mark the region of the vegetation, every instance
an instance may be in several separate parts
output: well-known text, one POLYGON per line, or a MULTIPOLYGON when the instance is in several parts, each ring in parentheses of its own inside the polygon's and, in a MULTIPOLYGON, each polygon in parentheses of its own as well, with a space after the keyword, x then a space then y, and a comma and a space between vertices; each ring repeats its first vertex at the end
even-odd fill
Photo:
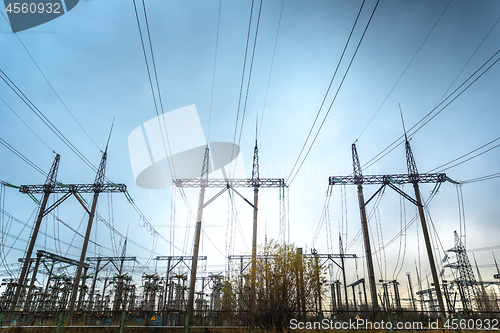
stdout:
POLYGON ((316 258, 304 257, 301 249, 289 244, 282 245, 272 240, 258 252, 262 254, 258 259, 256 265, 255 302, 252 301, 251 274, 242 274, 241 270, 233 273, 226 279, 225 288, 230 293, 224 293, 224 301, 227 309, 236 309, 236 304, 240 304, 239 312, 249 326, 281 331, 289 327, 290 319, 297 319, 306 318, 308 313, 320 313, 321 307, 320 302, 323 292, 323 287, 326 283, 325 272, 316 258))

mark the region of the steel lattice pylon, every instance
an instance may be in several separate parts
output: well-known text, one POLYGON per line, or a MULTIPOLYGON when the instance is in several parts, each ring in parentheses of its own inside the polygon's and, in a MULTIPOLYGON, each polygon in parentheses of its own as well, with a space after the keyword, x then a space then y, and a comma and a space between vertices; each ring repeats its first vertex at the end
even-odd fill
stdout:
POLYGON ((463 307, 465 311, 472 311, 472 300, 475 296, 475 292, 476 280, 467 254, 466 249, 459 236, 457 232, 458 231, 454 231, 454 247, 446 252, 453 252, 456 254, 457 262, 444 266, 454 269, 458 269, 459 273, 459 278, 455 280, 457 282, 460 292, 462 300, 463 307))

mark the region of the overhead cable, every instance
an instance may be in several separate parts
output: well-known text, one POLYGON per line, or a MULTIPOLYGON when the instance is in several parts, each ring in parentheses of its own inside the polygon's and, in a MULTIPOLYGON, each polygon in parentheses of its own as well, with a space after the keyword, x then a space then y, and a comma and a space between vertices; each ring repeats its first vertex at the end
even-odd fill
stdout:
POLYGON ((448 8, 452 1, 450 0, 433 26, 422 43, 421 44, 414 55, 393 86, 378 108, 368 122, 355 141, 358 141, 368 127, 372 122, 373 120, 394 90, 408 69, 430 36, 441 19, 448 8))
MULTIPOLYGON (((500 53, 499 49, 481 66, 472 74, 458 87, 414 125, 409 129, 407 135, 412 138, 418 131, 432 120, 445 109, 462 94, 475 83, 500 60, 500 57, 495 60, 483 71, 474 79, 472 78, 500 53), (444 104, 444 105, 439 111, 438 108, 444 104), (466 86, 465 85, 471 80, 473 80, 466 86), (464 86, 465 86, 461 91, 458 91, 464 86), (445 105, 444 103, 448 101, 445 105)), ((388 146, 363 165, 361 169, 365 170, 377 162, 391 152, 400 145, 405 142, 405 135, 403 134, 388 146)))
MULTIPOLYGON (((334 97, 324 117, 322 122, 319 127, 314 138, 307 151, 302 161, 292 178, 292 171, 288 177, 289 181, 287 180, 288 185, 292 185, 291 184, 297 175, 310 152, 324 124, 338 95, 353 62, 365 35, 374 15, 380 1, 378 0, 373 10, 369 20, 365 28, 360 40, 352 57, 343 77, 336 92, 334 97)), ((297 164, 298 158, 296 162, 297 164)))

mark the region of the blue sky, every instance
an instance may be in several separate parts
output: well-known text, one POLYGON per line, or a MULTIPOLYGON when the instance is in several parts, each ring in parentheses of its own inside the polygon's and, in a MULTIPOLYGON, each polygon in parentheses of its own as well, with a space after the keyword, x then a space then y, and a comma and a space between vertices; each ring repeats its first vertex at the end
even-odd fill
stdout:
MULTIPOLYGON (((407 129, 415 124, 499 50, 500 32, 500 4, 496 1, 380 1, 338 95, 305 162, 287 191, 289 240, 309 250, 313 245, 320 253, 328 252, 326 220, 314 245, 313 240, 323 210, 329 175, 348 175, 352 172, 351 145, 356 139, 362 165, 403 134, 399 109, 400 103, 407 129)), ((127 138, 134 129, 156 116, 132 1, 81 1, 73 10, 55 20, 14 35, 5 19, 0 18, 0 68, 94 165, 98 164, 114 118, 106 175, 113 181, 127 184, 129 193, 155 229, 178 247, 172 254, 170 245, 159 238, 155 254, 168 255, 191 251, 193 232, 186 205, 177 191, 175 202, 169 190, 148 190, 136 186, 128 152, 127 138), (41 74, 18 39, 22 41, 41 70, 76 120, 69 114, 41 74)), ((288 178, 322 102, 362 1, 284 1, 275 54, 274 49, 282 1, 263 2, 240 143, 248 177, 251 167, 257 114, 261 122, 259 141, 261 177, 288 178)), ((195 104, 207 142, 233 142, 252 2, 222 0, 215 72, 213 76, 219 1, 147 1, 146 6, 164 112, 195 104)), ((410 139, 419 172, 427 172, 499 137, 499 64, 495 65, 410 139)), ((47 172, 53 160, 53 150, 62 155, 58 179, 68 183, 92 183, 95 173, 67 148, 1 80, 0 85, 0 100, 0 137, 47 172)), ((234 224, 235 249, 228 252, 232 216, 229 212, 227 194, 205 210, 202 253, 209 256, 207 271, 218 272, 224 270, 224 255, 247 253, 242 238, 251 245, 251 208, 236 199, 242 234, 234 224)), ((467 249, 498 246, 498 178, 462 186, 467 230, 467 249)), ((122 233, 150 250, 153 239, 123 195, 102 195, 98 211, 122 233)), ((445 183, 428 208, 444 249, 453 248, 453 231, 460 229, 456 187, 451 183, 445 183)), ((340 186, 330 199, 329 213, 334 252, 338 252, 338 232, 344 233, 344 244, 352 241, 360 227, 355 188, 348 188, 343 208, 340 186)), ((402 272, 415 272, 413 259, 418 259, 415 223, 402 238, 389 246, 376 277, 391 278, 399 253, 406 253, 402 272)), ((397 194, 387 191, 379 206, 381 231, 377 234, 375 217, 371 222, 375 248, 380 240, 386 243, 400 231, 402 205, 397 194)), ((45 177, 0 145, 0 179, 17 185, 43 183, 45 177)), ((266 238, 279 238, 279 190, 260 191, 259 244, 266 238)), ((495 149, 445 172, 452 178, 461 181, 498 173, 499 152, 495 149)), ((367 0, 325 105, 330 105, 376 3, 367 0)), ((36 207, 30 199, 12 189, 6 190, 4 211, 31 225, 36 207)), ((367 174, 406 173, 405 150, 400 146, 363 172, 367 174)), ((113 243, 108 227, 98 221, 91 237, 109 249, 88 248, 95 252, 111 256, 119 245, 120 236, 113 243)), ((77 235, 69 248, 41 235, 36 247, 76 257, 82 240, 77 235)), ((84 215, 82 209, 72 201, 62 205, 58 216, 76 229, 84 215)), ((259 3, 255 0, 243 92, 245 99, 259 3)), ((72 232, 48 218, 45 222, 46 233, 71 242, 72 232)), ((127 253, 138 257, 143 266, 151 253, 130 243, 127 253)), ((9 234, 27 240, 30 232, 13 222, 9 234)), ((492 264, 491 251, 476 251, 479 265, 492 264)), ((195 210, 198 191, 186 190, 188 204, 195 210)), ((23 250, 27 244, 10 237, 4 244, 23 250)), ((364 255, 360 238, 346 252, 364 255)), ((419 230, 422 269, 429 271, 419 230)), ((12 249, 6 262, 14 263, 23 251, 12 249)), ((416 209, 406 202, 406 220, 410 220, 416 209)), ((426 200, 433 186, 422 184, 422 194, 426 200)), ((142 28, 146 34, 141 2, 137 2, 142 28)), ((484 267, 483 279, 491 279, 492 267, 484 267)), ((365 185, 366 197, 377 189, 365 185)), ((237 141, 244 107, 241 103, 237 141)), ((322 121, 327 108, 323 108, 318 119, 322 121)), ((363 275, 362 259, 359 263, 359 275, 363 275)), ((240 191, 250 198, 252 191, 240 191)))

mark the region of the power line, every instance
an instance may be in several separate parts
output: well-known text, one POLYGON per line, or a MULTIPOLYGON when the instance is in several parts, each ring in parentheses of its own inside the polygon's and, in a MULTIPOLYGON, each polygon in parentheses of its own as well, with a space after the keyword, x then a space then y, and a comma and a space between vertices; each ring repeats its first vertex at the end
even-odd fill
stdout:
MULTIPOLYGON (((33 57, 25 45, 22 41, 17 33, 14 33, 17 38, 31 59, 37 68, 40 73, 43 77, 54 93, 66 110, 68 112, 78 125, 85 134, 92 142, 95 146, 99 149, 98 145, 95 142, 91 137, 85 130, 64 102, 54 88, 45 75, 33 57)), ((10 25, 9 21, 7 19, 3 13, 4 12, 1 12, 6 22, 10 25)))
POLYGON ((159 126, 167 162, 171 175, 176 178, 175 168, 170 153, 171 152, 165 119, 163 119, 163 127, 159 118, 160 114, 158 104, 160 104, 161 114, 164 113, 159 83, 151 38, 147 16, 147 13, 144 0, 142 1, 147 34, 151 56, 153 71, 155 76, 156 94, 151 73, 149 61, 147 56, 146 47, 142 31, 139 17, 135 0, 133 0, 134 7, 141 43, 149 81, 149 82, 159 126), (156 93, 158 93, 158 101, 157 101, 156 93), (165 136, 167 141, 165 143, 165 136))
MULTIPOLYGON (((260 3, 257 21, 255 34, 253 47, 248 78, 245 100, 242 117, 242 122, 241 122, 239 138, 238 142, 238 146, 240 145, 245 117, 248 98, 252 72, 257 40, 260 22, 262 5, 262 0, 260 2, 260 3)), ((234 173, 236 169, 236 165, 235 163, 235 167, 234 173)))
POLYGON ((500 17, 495 21, 495 22, 483 39, 479 45, 477 47, 466 63, 464 65, 453 81, 440 99, 441 101, 448 92, 465 69, 475 55, 483 44, 484 42, 490 34, 491 32, 499 21, 500 17))
MULTIPOLYGON (((497 59, 488 67, 473 80, 455 96, 452 98, 452 96, 464 86, 470 80, 497 55, 500 51, 500 50, 494 54, 481 66, 472 74, 458 87, 428 113, 407 131, 409 132, 415 130, 408 137, 412 137, 424 126, 433 119, 446 108, 479 79, 498 62, 500 58, 497 59), (452 99, 430 118, 426 119, 433 113, 450 98, 452 99), (417 128, 415 127, 420 126, 417 128)), ((362 169, 364 170, 371 166, 377 162, 391 152, 400 145, 405 142, 404 135, 402 135, 395 140, 388 146, 363 165, 362 169)))
POLYGON ((1 77, 2 79, 17 96, 32 110, 35 114, 56 136, 88 166, 94 171, 97 172, 97 168, 70 142, 44 114, 34 104, 20 89, 8 76, 4 71, 0 69, 1 77))
POLYGON ((275 55, 276 52, 278 39, 280 28, 282 16, 284 4, 284 0, 282 0, 281 8, 280 13, 276 35, 273 52, 271 63, 270 71, 264 100, 263 109, 259 126, 259 128, 257 137, 259 137, 261 132, 262 124, 266 107, 267 100, 270 84, 273 67, 275 55))
MULTIPOLYGON (((8 76, 4 71, 0 69, 1 77, 2 79, 11 89, 38 117, 55 135, 86 164, 97 173, 97 168, 76 148, 38 108, 34 104, 22 91, 8 76)), ((21 154, 11 147, 10 149, 4 142, 2 139, 4 145, 26 162, 36 169, 43 174, 45 173, 33 163, 31 162, 21 154)), ((105 220, 97 214, 96 214, 108 227, 123 238, 125 237, 105 220)), ((138 243, 131 241, 131 243, 144 249, 150 251, 138 243)), ((146 220, 141 212, 143 220, 146 220)), ((136 211, 140 212, 137 207, 136 211)))
MULTIPOLYGON (((240 110, 243 91, 244 82, 246 65, 247 61, 248 49, 250 38, 251 26, 253 14, 254 0, 252 0, 251 7, 250 16, 248 26, 247 38, 246 43, 245 54, 243 64, 242 77, 240 87, 239 97, 237 111, 234 134, 233 139, 233 144, 236 144, 236 140, 238 125, 240 110)), ((234 145, 233 146, 231 156, 231 161, 234 156, 234 145)), ((229 173, 229 177, 231 174, 231 167, 234 162, 231 162, 229 173)))
POLYGON ((331 189, 332 185, 328 185, 328 187, 325 196, 325 200, 319 222, 311 244, 311 248, 314 248, 316 242, 321 230, 323 223, 327 217, 330 202, 331 196, 331 189))
POLYGON ((1 97, 0 96, 0 100, 2 100, 5 105, 12 111, 27 128, 51 151, 54 152, 54 150, 42 139, 41 138, 26 122, 15 112, 5 100, 1 97))
POLYGON ((358 141, 380 110, 387 100, 406 72, 428 39, 441 19, 448 8, 452 1, 453 0, 450 0, 435 23, 418 49, 402 73, 389 92, 367 124, 361 132, 355 141, 358 141))
POLYGON ((217 55, 218 48, 219 32, 220 24, 221 8, 222 0, 219 0, 218 20, 217 27, 216 38, 215 47, 214 64, 213 69, 212 84, 211 95, 210 106, 209 117, 208 130, 207 141, 210 142, 210 138, 211 120, 212 112, 213 100, 215 81, 215 75, 216 71, 217 55))
POLYGON ((496 148, 500 146, 500 144, 497 145, 487 150, 477 154, 465 160, 448 167, 441 170, 442 171, 444 171, 459 165, 464 163, 470 160, 482 155, 487 152, 491 151, 491 150, 496 148))
MULTIPOLYGON (((18 236, 16 237, 12 235, 7 232, 5 234, 12 238, 16 238, 16 241, 12 244, 14 245, 17 240, 21 240, 24 243, 28 243, 28 240, 22 239, 20 238, 21 234, 24 230, 25 227, 29 227, 29 224, 15 217, 7 212, 3 209, 0 209, 0 213, 6 216, 13 221, 23 226, 23 228, 20 232, 18 236)), ((56 235, 53 236, 45 232, 40 231, 40 233, 46 237, 56 240, 60 242, 73 248, 81 249, 79 246, 72 245, 62 240, 61 237, 56 237, 56 235)), ((79 233, 58 217, 52 212, 51 213, 57 221, 61 223, 81 237, 85 237, 79 233)), ((94 244, 104 249, 110 249, 95 242, 91 240, 89 241, 94 244)), ((10 254, 8 251, 6 255, 10 254)), ((33 216, 33 212, 30 218, 33 216)), ((1 233, 4 234, 4 232, 1 233)))
POLYGON ((29 159, 22 154, 13 147, 11 145, 1 138, 0 139, 0 143, 3 145, 21 159, 33 168, 38 172, 47 177, 47 173, 42 169, 39 167, 29 159))
MULTIPOLYGON (((163 144, 165 151, 167 163, 171 174, 174 178, 177 178, 173 161, 171 158, 171 151, 165 118, 163 118, 163 127, 159 117, 161 115, 157 104, 160 103, 161 114, 164 114, 163 105, 160 89, 151 37, 146 9, 144 0, 142 1, 147 35, 148 39, 151 56, 153 70, 155 78, 156 90, 158 97, 158 103, 157 99, 151 73, 149 61, 147 56, 146 47, 142 31, 137 8, 135 0, 133 0, 134 7, 140 39, 149 80, 151 91, 160 129, 163 144)), ((132 205, 145 224, 147 230, 152 231, 153 236, 157 238, 158 236, 185 254, 185 252, 174 245, 157 232, 147 220, 144 215, 135 204, 133 200, 128 200, 132 205)), ((187 199, 184 200, 188 206, 187 199)))
POLYGON ((500 249, 500 246, 489 246, 491 247, 487 247, 471 249, 467 250, 467 252, 472 252, 487 251, 496 249, 500 249))
POLYGON ((290 182, 287 179, 287 182, 290 186, 293 181, 297 175, 310 152, 324 124, 338 95, 352 64, 362 42, 373 17, 380 1, 378 0, 373 10, 369 20, 365 28, 360 40, 352 57, 339 86, 331 103, 325 115, 309 148, 297 170, 292 178, 291 177, 292 171, 288 177, 289 180, 291 178, 290 182))
MULTIPOLYGON (((310 129, 305 141, 290 173, 291 176, 296 166, 300 159, 312 132, 317 121, 330 90, 337 73, 339 67, 342 61, 357 23, 365 3, 365 1, 363 1, 357 15, 354 23, 351 29, 349 36, 347 40, 340 58, 338 62, 335 70, 326 92, 317 113, 313 123, 310 129)), ((288 184, 288 178, 286 182, 288 184)))
POLYGON ((465 157, 489 145, 494 142, 500 140, 500 137, 497 138, 485 144, 480 147, 473 150, 453 160, 433 169, 427 172, 429 173, 434 171, 440 168, 440 172, 444 171, 459 165, 479 156, 491 150, 500 146, 500 144, 499 144, 480 153, 465 160, 448 167, 443 169, 442 168, 465 157))
POLYGON ((500 173, 497 173, 489 175, 480 177, 467 180, 460 182, 463 184, 478 182, 483 181, 489 180, 493 179, 498 178, 500 177, 500 173))
POLYGON ((213 242, 209 237, 203 229, 203 233, 205 236, 218 252, 222 254, 226 259, 227 257, 213 242))
MULTIPOLYGON (((147 34, 150 48, 151 56, 155 78, 158 97, 162 114, 164 114, 163 102, 162 100, 160 87, 158 77, 154 55, 153 46, 151 39, 147 13, 144 0, 142 0, 143 7, 147 34)), ((171 149, 165 118, 163 118, 163 126, 165 133, 164 137, 159 117, 158 122, 162 136, 163 145, 166 155, 166 159, 170 169, 170 171, 175 180, 176 178, 175 166, 173 160, 171 157, 171 149), (165 142, 165 138, 166 136, 166 145, 165 142)), ((158 116, 158 109, 156 109, 158 116)))

